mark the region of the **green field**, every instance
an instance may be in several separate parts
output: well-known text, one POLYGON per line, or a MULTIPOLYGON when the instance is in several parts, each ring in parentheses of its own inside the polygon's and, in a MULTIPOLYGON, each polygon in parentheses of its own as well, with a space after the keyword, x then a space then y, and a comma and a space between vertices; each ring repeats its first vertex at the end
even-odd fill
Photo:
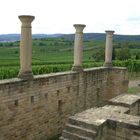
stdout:
MULTIPOLYGON (((34 39, 33 41, 32 56, 32 67, 34 75, 39 74, 63 71, 71 70, 71 69, 73 62, 73 48, 74 44, 73 41, 64 39, 65 38, 49 38, 45 39, 34 39)), ((130 72, 139 72, 140 70, 140 42, 113 42, 114 46, 113 55, 113 64, 114 66, 118 66, 127 67, 130 72)), ((19 70, 19 41, 15 42, 3 43, 0 43, 0 79, 4 79, 8 78, 17 77, 19 70)), ((104 62, 105 41, 90 41, 86 40, 88 41, 84 41, 83 54, 83 64, 84 68, 102 66, 104 62)))

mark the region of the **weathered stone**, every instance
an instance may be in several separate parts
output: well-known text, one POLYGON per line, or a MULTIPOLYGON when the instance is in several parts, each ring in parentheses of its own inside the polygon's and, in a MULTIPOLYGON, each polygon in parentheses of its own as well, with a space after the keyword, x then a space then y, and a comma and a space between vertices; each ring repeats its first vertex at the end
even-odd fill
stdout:
MULTIPOLYGON (((68 117, 89 108, 102 105, 108 100, 118 95, 127 91, 127 83, 122 85, 123 81, 127 81, 127 70, 123 68, 108 68, 103 67, 99 68, 94 68, 86 69, 81 73, 76 72, 72 71, 34 76, 34 79, 29 81, 18 79, 18 78, 0 81, 0 139, 9 140, 35 140, 45 140, 57 135, 61 133, 64 126, 68 117)), ((85 127, 90 132, 89 127, 93 128, 93 125, 87 125, 86 123, 85 127)), ((86 134, 91 134, 87 132, 86 134)), ((98 123, 100 124, 100 120, 98 123)), ((99 128, 95 128, 95 130, 99 128)))
MULTIPOLYGON (((139 140, 140 138, 140 117, 136 116, 132 116, 135 115, 129 110, 133 109, 130 107, 134 105, 132 104, 138 104, 139 106, 139 102, 140 96, 124 94, 114 98, 109 101, 113 105, 108 105, 98 108, 92 108, 77 114, 69 118, 66 126, 63 132, 67 131, 67 134, 62 133, 62 135, 61 139, 69 138, 67 139, 72 140, 73 140, 73 135, 76 136, 86 136, 86 140, 92 138, 92 140, 135 140, 133 139, 139 140), (90 134, 92 134, 92 132, 94 132, 94 136, 90 134), (129 115, 128 113, 129 112, 133 115, 129 115), (71 126, 69 127, 67 129, 67 126, 71 126)), ((137 108, 134 112, 138 111, 138 109, 137 108)))
POLYGON ((112 44, 112 39, 114 31, 106 31, 106 40, 105 53, 105 61, 104 66, 107 67, 112 67, 112 49, 113 51, 112 44))
POLYGON ((20 46, 20 71, 18 77, 25 80, 33 79, 33 76, 31 67, 32 51, 32 40, 31 27, 31 23, 34 19, 34 16, 22 15, 23 16, 19 16, 19 18, 22 23, 21 33, 20 46))
POLYGON ((83 29, 84 29, 86 25, 80 24, 74 24, 74 26, 76 30, 75 38, 74 47, 74 62, 72 70, 75 71, 82 72, 83 71, 82 62, 82 58, 83 44, 83 29))

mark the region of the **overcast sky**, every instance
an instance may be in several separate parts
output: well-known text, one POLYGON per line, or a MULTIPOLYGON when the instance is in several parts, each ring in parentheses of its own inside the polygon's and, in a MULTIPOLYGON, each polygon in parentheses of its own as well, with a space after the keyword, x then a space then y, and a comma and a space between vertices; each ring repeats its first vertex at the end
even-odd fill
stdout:
POLYGON ((73 24, 86 24, 86 29, 85 27, 84 32, 104 33, 105 30, 115 30, 115 34, 140 34, 140 0, 0 0, 0 19, 1 17, 0 25, 0 34, 16 33, 20 33, 20 29, 21 23, 18 18, 18 15, 34 15, 35 19, 32 24, 32 33, 43 33, 47 34, 58 33, 74 33, 75 29, 73 28, 73 24))

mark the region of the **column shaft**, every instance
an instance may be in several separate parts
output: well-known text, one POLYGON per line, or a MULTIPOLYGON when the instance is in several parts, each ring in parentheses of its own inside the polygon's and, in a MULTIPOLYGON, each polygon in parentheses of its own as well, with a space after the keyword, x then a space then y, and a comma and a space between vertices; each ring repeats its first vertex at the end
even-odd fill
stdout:
POLYGON ((83 71, 82 63, 82 59, 83 45, 83 30, 85 27, 85 25, 81 24, 75 24, 74 26, 76 30, 75 36, 74 47, 74 64, 72 70, 77 71, 83 71))
POLYGON ((113 50, 112 45, 112 39, 114 31, 106 31, 106 40, 105 53, 105 61, 104 66, 107 67, 112 67, 112 48, 113 50))
POLYGON ((32 79, 33 77, 31 66, 32 54, 32 36, 31 27, 31 23, 34 19, 34 16, 19 16, 20 21, 21 19, 22 25, 21 30, 20 45, 20 70, 18 78, 19 76, 19 78, 29 80, 27 79, 32 79))

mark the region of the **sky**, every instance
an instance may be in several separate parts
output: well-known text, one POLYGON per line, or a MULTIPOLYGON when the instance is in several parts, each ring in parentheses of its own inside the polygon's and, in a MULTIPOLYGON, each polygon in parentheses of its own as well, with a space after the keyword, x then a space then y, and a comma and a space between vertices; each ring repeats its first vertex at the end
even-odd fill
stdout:
POLYGON ((0 0, 0 15, 1 19, 0 24, 0 34, 20 33, 21 27, 21 23, 17 16, 22 15, 31 15, 35 16, 35 20, 32 23, 32 34, 39 33, 48 34, 63 33, 67 34, 76 32, 72 24, 84 24, 87 26, 84 30, 85 33, 103 33, 107 30, 114 30, 116 35, 118 34, 140 35, 140 0, 0 0))

